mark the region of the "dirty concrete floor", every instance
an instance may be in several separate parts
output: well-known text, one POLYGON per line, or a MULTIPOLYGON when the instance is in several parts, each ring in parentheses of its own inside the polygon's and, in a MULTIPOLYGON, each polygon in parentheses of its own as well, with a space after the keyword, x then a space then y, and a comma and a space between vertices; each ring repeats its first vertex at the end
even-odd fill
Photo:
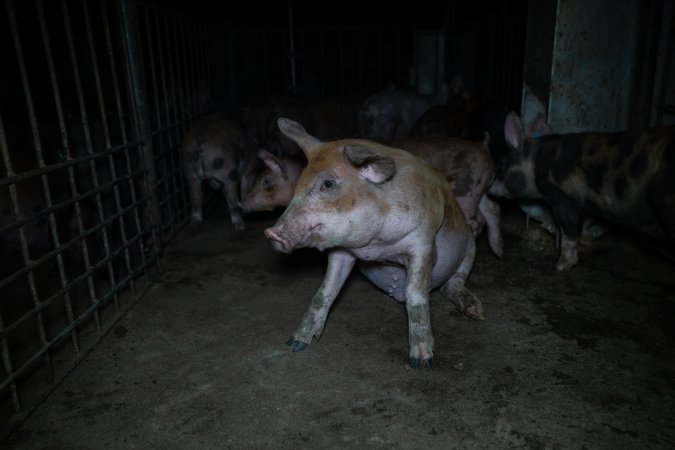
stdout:
POLYGON ((430 308, 436 345, 435 366, 432 371, 408 368, 406 309, 369 284, 359 273, 353 273, 330 314, 322 338, 300 353, 291 353, 284 344, 302 316, 323 275, 326 256, 310 249, 289 256, 274 252, 261 232, 275 220, 272 215, 248 216, 248 230, 236 234, 223 213, 212 211, 198 230, 186 229, 165 249, 162 278, 52 394, 9 441, 9 448, 168 448, 272 448, 276 449, 321 448, 594 448, 673 448, 675 444, 675 265, 627 238, 613 234, 603 237, 582 252, 579 266, 563 275, 554 271, 555 258, 551 237, 537 230, 525 233, 523 216, 512 210, 505 214, 506 259, 499 261, 490 254, 484 235, 480 238, 477 260, 467 286, 482 300, 488 320, 479 323, 460 315, 434 291, 430 308))

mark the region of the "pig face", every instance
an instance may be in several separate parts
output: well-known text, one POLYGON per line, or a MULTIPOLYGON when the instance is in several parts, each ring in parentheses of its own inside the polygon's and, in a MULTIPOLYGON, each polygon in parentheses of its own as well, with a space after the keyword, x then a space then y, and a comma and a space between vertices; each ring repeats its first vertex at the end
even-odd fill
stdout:
MULTIPOLYGON (((539 199, 543 198, 535 183, 535 169, 534 154, 529 150, 533 139, 526 136, 526 128, 515 112, 511 112, 507 116, 504 128, 508 151, 500 159, 495 168, 495 178, 490 188, 490 193, 498 197, 528 199, 539 199)), ((544 126, 534 123, 530 125, 528 134, 533 135, 538 133, 545 134, 539 128, 544 126)), ((538 120, 546 120, 538 116, 538 120)))
POLYGON ((375 187, 365 182, 377 185, 389 179, 395 171, 394 161, 389 157, 380 155, 366 144, 354 144, 342 145, 338 142, 324 145, 312 158, 298 181, 299 189, 275 228, 266 232, 276 251, 289 252, 302 247, 314 247, 321 250, 338 246, 360 247, 366 245, 372 239, 374 230, 380 229, 385 206, 372 191, 375 187))
POLYGON ((242 196, 243 198, 239 205, 245 213, 256 211, 271 211, 279 207, 286 207, 292 198, 297 180, 304 164, 298 159, 287 157, 279 157, 261 148, 258 153, 259 158, 265 164, 265 169, 261 171, 250 189, 242 196))

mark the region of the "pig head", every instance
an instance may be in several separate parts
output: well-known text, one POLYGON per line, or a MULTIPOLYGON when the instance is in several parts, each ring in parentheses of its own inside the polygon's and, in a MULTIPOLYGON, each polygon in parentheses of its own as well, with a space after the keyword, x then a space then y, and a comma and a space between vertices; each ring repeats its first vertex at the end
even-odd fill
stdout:
POLYGON ((298 179, 306 164, 306 159, 288 156, 277 156, 261 148, 258 152, 259 159, 264 163, 265 167, 259 174, 250 188, 243 195, 239 205, 245 213, 256 211, 271 211, 279 207, 285 207, 290 203, 298 179))
POLYGON ((482 318, 482 306, 463 286, 473 264, 475 253, 475 242, 470 228, 445 179, 422 160, 405 151, 387 147, 367 140, 343 140, 323 143, 309 134, 297 123, 281 117, 278 124, 281 131, 296 142, 307 156, 308 162, 297 183, 292 200, 275 225, 264 232, 277 251, 290 252, 303 246, 329 251, 327 272, 302 321, 287 343, 295 351, 303 350, 314 338, 321 336, 330 307, 357 261, 362 272, 371 282, 397 300, 406 304, 409 322, 410 363, 415 368, 421 364, 431 368, 433 355, 433 341, 428 303, 430 290, 440 286, 443 293, 454 301, 466 314, 482 318))
POLYGON ((562 231, 560 256, 555 268, 561 271, 568 270, 578 262, 578 246, 586 217, 595 217, 631 228, 655 222, 661 223, 672 249, 675 236, 675 185, 672 181, 675 176, 675 127, 664 127, 617 133, 602 133, 594 132, 543 136, 537 139, 526 137, 524 125, 516 113, 510 112, 505 123, 505 135, 509 150, 498 165, 490 193, 509 198, 546 201, 562 231))

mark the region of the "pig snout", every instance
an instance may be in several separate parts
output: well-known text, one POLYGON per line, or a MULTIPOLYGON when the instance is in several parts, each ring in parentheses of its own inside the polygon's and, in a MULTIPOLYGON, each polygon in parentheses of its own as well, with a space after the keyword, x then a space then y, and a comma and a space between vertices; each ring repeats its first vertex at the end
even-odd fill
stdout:
POLYGON ((272 245, 275 250, 285 253, 290 253, 292 250, 292 246, 287 238, 284 237, 284 233, 282 229, 277 225, 269 228, 264 231, 265 236, 270 240, 272 245))

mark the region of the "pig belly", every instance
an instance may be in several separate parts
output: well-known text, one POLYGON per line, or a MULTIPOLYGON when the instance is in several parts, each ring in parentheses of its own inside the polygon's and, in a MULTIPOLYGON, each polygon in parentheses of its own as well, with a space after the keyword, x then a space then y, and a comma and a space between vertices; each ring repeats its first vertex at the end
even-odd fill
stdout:
MULTIPOLYGON (((399 302, 405 302, 405 294, 407 275, 405 267, 396 263, 359 260, 358 269, 370 282, 399 302)), ((457 270, 465 255, 466 239, 455 233, 438 234, 436 240, 437 259, 432 271, 431 289, 435 289, 447 281, 457 270)))

